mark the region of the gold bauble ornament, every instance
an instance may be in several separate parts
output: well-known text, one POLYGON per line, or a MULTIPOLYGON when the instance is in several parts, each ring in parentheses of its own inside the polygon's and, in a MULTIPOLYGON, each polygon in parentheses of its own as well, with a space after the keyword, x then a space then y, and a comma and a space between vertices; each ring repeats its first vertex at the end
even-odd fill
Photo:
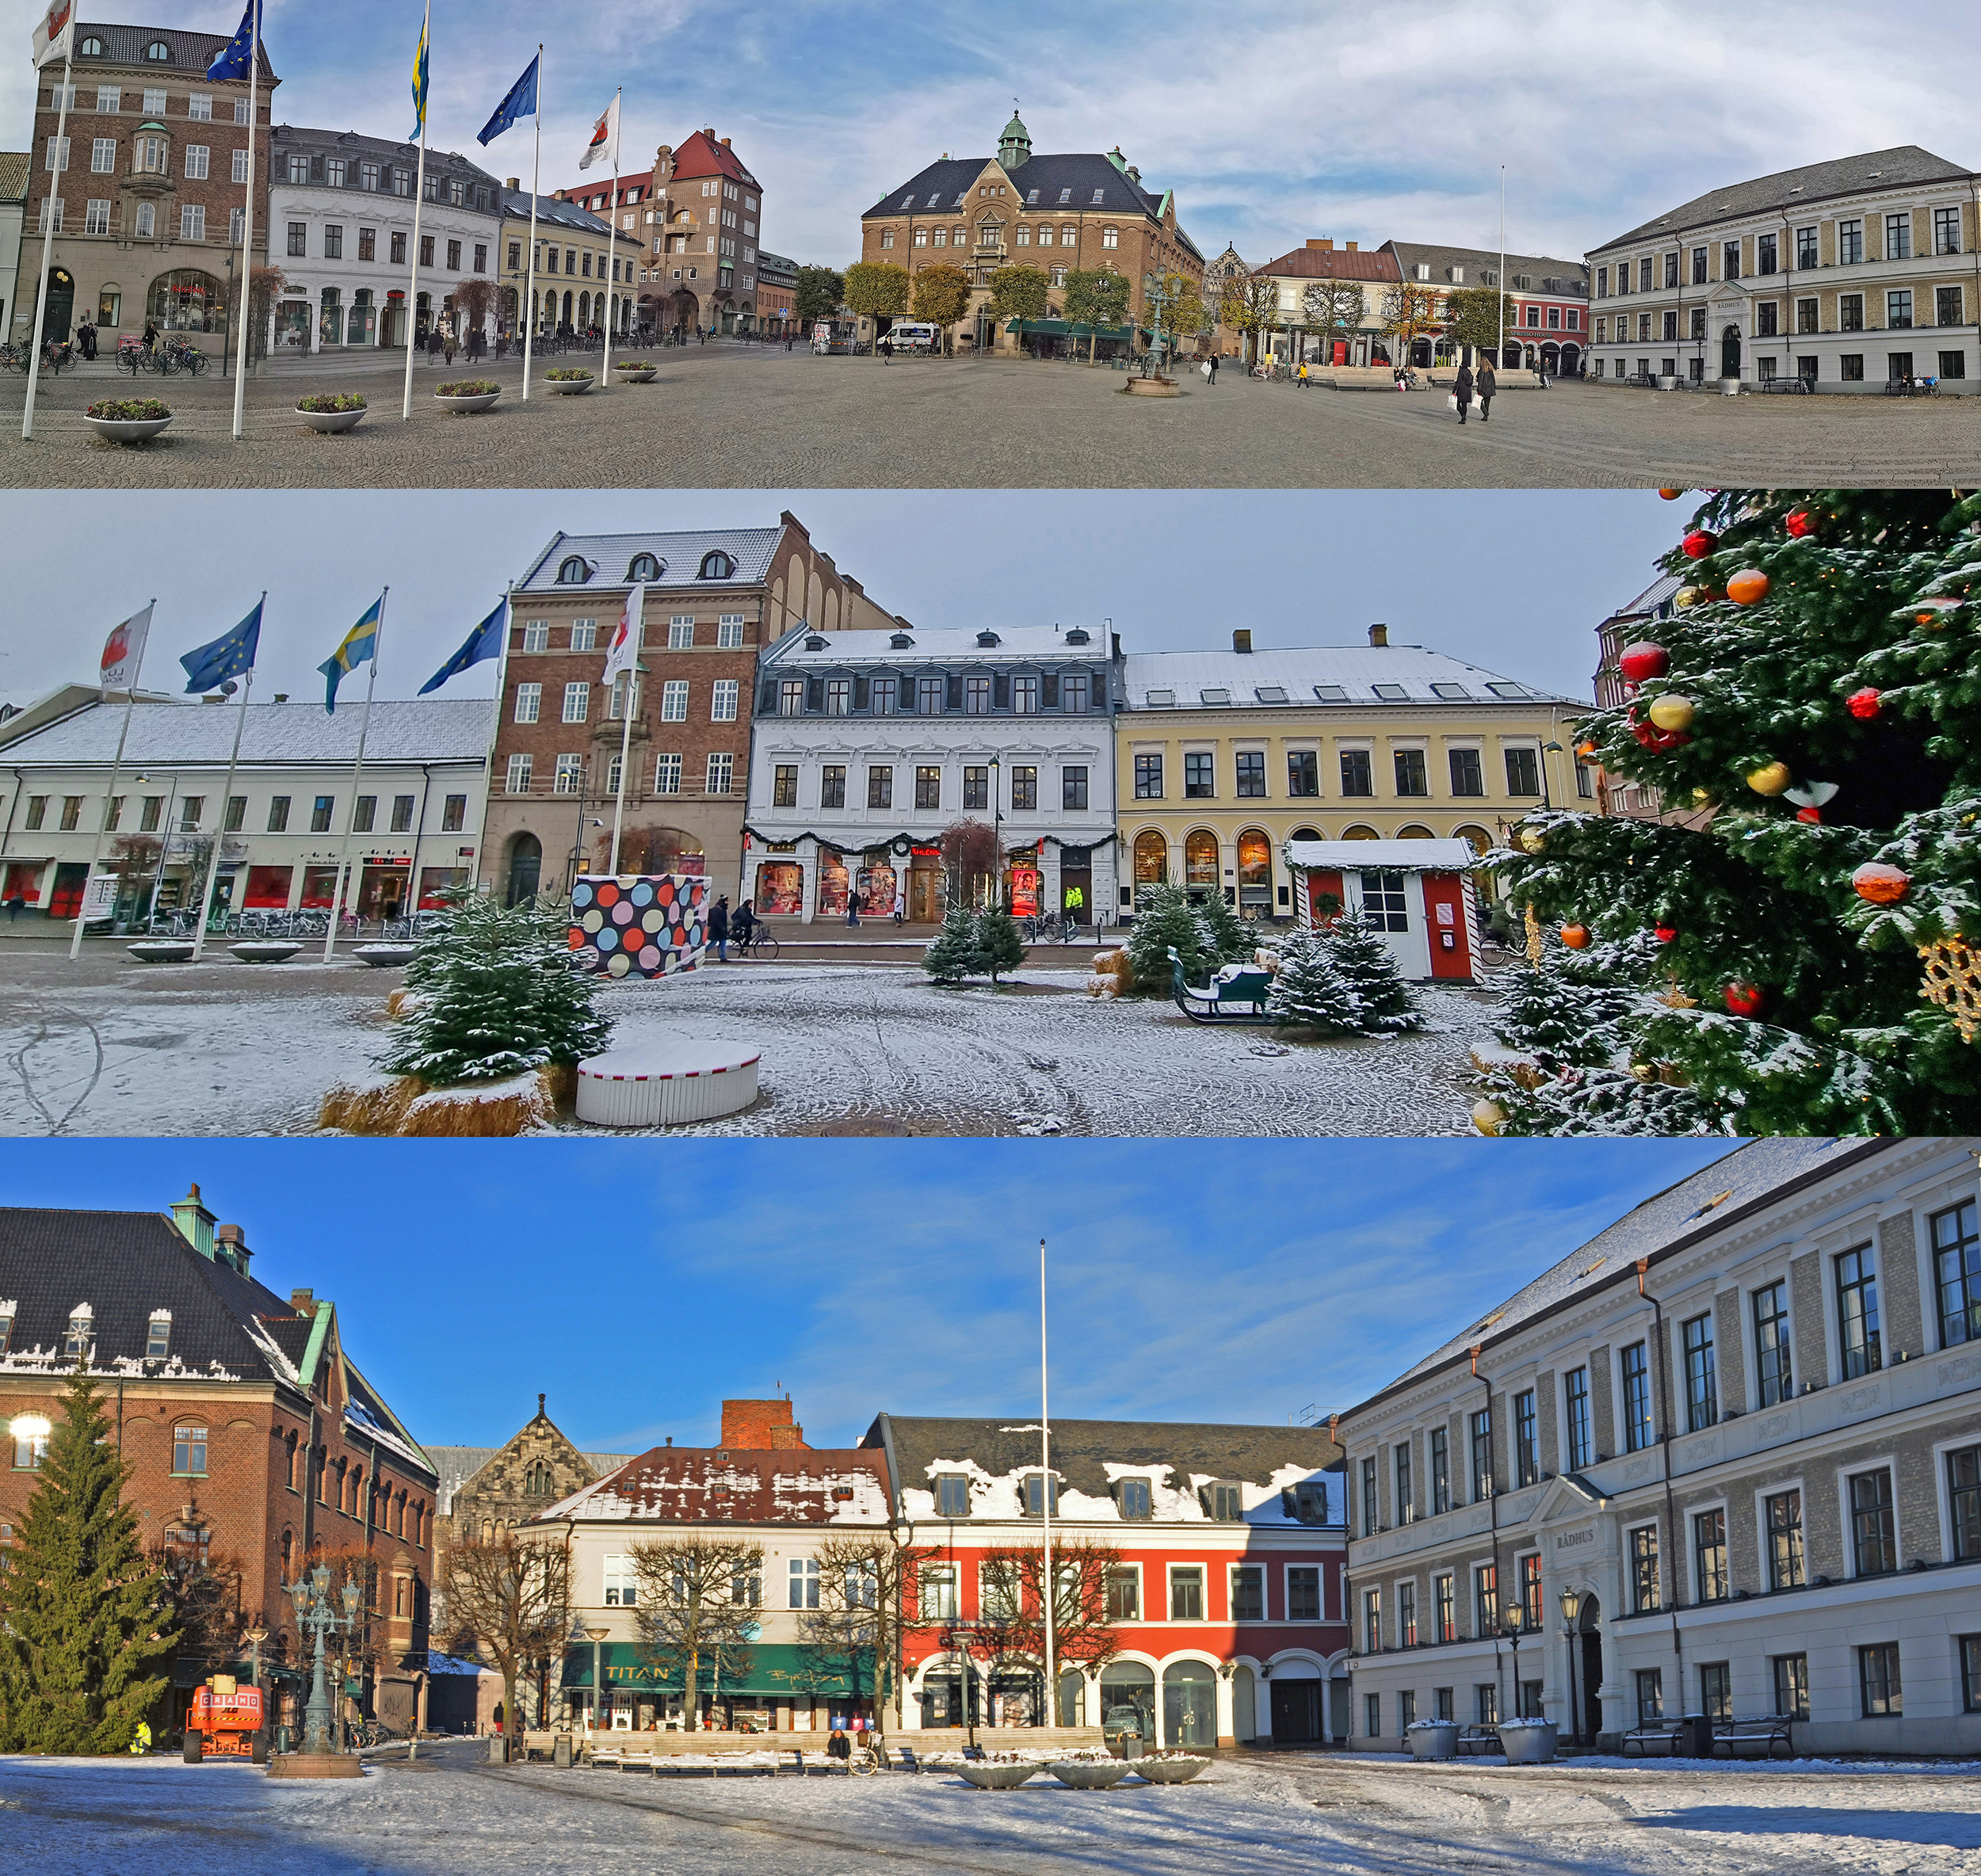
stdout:
POLYGON ((1694 721, 1695 707, 1692 699, 1674 693, 1666 693, 1654 700, 1649 706, 1647 713, 1651 722, 1661 730, 1675 732, 1687 730, 1694 721))
POLYGON ((1777 761, 1765 765, 1746 775, 1746 785, 1754 791, 1765 797, 1778 797, 1789 787, 1792 780, 1791 771, 1785 763, 1777 761))
POLYGON ((1925 974, 1921 995, 1946 1012, 1964 1040, 1971 1045, 1981 1031, 1981 949, 1959 934, 1952 934, 1919 948, 1925 974))
POLYGON ((1531 902, 1525 908, 1524 919, 1526 955, 1530 967, 1539 968, 1544 949, 1544 934, 1531 902))
POLYGON ((1673 603, 1675 608, 1681 610, 1691 608, 1703 602, 1704 596, 1700 589, 1689 585, 1679 588, 1674 596, 1673 603))
POLYGON ((1477 1131, 1486 1137, 1497 1137, 1508 1117, 1506 1111, 1496 1100, 1480 1100, 1471 1110, 1471 1119, 1477 1131))

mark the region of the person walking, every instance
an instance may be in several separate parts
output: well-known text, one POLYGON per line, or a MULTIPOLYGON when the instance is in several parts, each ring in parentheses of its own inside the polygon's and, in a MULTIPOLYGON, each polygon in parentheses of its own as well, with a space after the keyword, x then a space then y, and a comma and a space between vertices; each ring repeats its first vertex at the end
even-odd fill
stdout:
POLYGON ((1297 374, 1297 383, 1301 389, 1308 388, 1310 382, 1309 369, 1307 363, 1303 358, 1300 364, 1297 374))
POLYGON ((897 883, 892 902, 892 921, 899 926, 905 922, 905 891, 900 884, 897 883))
POLYGON ((25 909, 27 902, 22 893, 17 889, 5 902, 5 907, 10 925, 17 923, 20 913, 25 909))
POLYGON ((1212 387, 1216 387, 1220 362, 1219 355, 1215 353, 1211 355, 1209 378, 1212 387))
POLYGON ((710 913, 708 925, 708 937, 716 947, 719 961, 727 962, 727 945, 730 932, 730 917, 727 895, 720 895, 710 913))
POLYGON ((880 341, 880 348, 884 365, 891 364, 893 349, 893 342, 890 335, 884 335, 880 341))
POLYGON ((1491 358, 1483 358, 1477 376, 1475 387, 1481 412, 1482 423, 1489 421, 1491 402, 1496 391, 1496 377, 1491 358))
POLYGON ((859 889, 857 883, 849 882, 847 893, 845 922, 849 927, 857 928, 859 923, 859 889))
POLYGON ((86 316, 78 326, 77 331, 78 348, 83 360, 94 361, 97 355, 96 329, 86 316))
POLYGON ((1467 421, 1470 406, 1473 398, 1475 383, 1473 372, 1469 366, 1461 365, 1458 372, 1453 395, 1458 408, 1460 422, 1462 426, 1467 421))

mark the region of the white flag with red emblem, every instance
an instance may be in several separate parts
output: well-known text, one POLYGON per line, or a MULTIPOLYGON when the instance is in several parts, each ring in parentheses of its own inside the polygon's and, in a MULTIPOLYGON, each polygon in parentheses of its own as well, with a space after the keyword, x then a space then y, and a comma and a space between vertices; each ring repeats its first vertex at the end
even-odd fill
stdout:
POLYGON ((636 665, 640 645, 644 584, 636 584, 630 589, 624 609, 609 641, 602 682, 610 687, 621 673, 631 671, 636 665))
POLYGON ((52 0, 45 17, 36 25, 32 36, 33 62, 37 69, 57 59, 67 59, 71 54, 76 20, 76 0, 52 0))
POLYGON ((616 93, 613 103, 597 121, 586 149, 580 160, 580 170, 589 169, 597 161, 605 160, 616 171, 618 166, 620 123, 620 96, 616 93))
POLYGON ((142 611, 115 627, 105 642, 101 661, 100 684, 104 689, 128 689, 136 684, 153 613, 153 604, 148 604, 142 611))

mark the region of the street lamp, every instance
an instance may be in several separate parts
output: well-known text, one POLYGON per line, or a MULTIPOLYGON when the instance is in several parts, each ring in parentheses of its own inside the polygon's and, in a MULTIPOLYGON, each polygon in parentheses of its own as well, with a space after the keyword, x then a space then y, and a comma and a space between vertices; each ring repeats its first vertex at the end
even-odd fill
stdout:
POLYGON ((1517 1718, 1526 1717, 1521 1712, 1521 1701, 1518 1664, 1518 1646, 1524 1624, 1524 1610, 1519 1603, 1509 1603, 1505 1611, 1505 1627, 1511 1639, 1513 1655, 1512 1670, 1513 1717, 1517 1718))
POLYGON ((1544 810, 1552 809, 1552 800, 1548 785, 1546 757, 1548 753, 1563 753, 1563 746, 1557 742, 1549 741, 1541 745, 1540 777, 1543 785, 1544 810))
POLYGON ((332 1744, 333 1706, 326 1677, 326 1637, 352 1629, 357 1622, 359 1592, 355 1581, 347 1581, 341 1598, 333 1598, 330 1588, 333 1573, 328 1563, 320 1563, 303 1573, 297 1583, 282 1586, 292 1600, 299 1632, 314 1637, 312 1684, 304 1714, 304 1755, 325 1756, 337 1749, 332 1744), (340 1616, 337 1606, 341 1600, 345 1613, 340 1616))
POLYGON ((994 874, 999 908, 1002 907, 1004 898, 1003 875, 1003 853, 1001 835, 1001 760, 998 753, 992 753, 989 765, 991 799, 994 814, 994 874))
POLYGON ((1578 1633, 1577 1619, 1580 1607, 1581 1597, 1572 1587, 1563 1587, 1559 1599, 1564 1624, 1563 1636, 1567 1643, 1569 1689, 1571 1710, 1571 1737, 1579 1744, 1582 1737, 1577 1691, 1577 1667, 1575 1642, 1578 1633))
MULTIPOLYGON (((588 1717, 590 1723, 588 1729, 596 1733, 601 1729, 597 1723, 602 1711, 602 1644, 609 1632, 605 1627, 591 1627, 583 1631, 593 1645, 594 1666, 591 1710, 588 1717)), ((694 1689, 687 1689, 684 1714, 684 1725, 694 1706, 694 1689)))

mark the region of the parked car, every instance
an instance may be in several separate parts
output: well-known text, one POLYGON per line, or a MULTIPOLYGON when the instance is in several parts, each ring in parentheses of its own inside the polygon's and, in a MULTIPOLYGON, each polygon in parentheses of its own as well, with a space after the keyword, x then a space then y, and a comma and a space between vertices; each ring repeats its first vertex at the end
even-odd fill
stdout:
POLYGON ((938 352, 941 346, 941 329, 933 322, 897 321, 884 336, 896 353, 938 352))

